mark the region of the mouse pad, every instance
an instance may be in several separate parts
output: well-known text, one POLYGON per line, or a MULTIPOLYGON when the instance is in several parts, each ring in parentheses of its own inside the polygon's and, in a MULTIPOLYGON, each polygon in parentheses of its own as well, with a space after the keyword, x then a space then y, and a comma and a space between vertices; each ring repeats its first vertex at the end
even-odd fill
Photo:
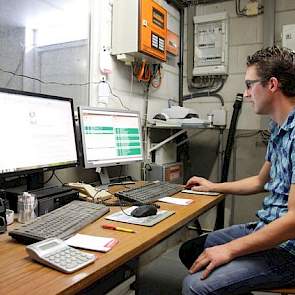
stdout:
POLYGON ((152 226, 167 218, 175 213, 175 211, 162 210, 158 210, 157 214, 155 215, 144 217, 136 218, 138 217, 129 216, 134 209, 138 207, 136 206, 132 206, 132 207, 124 209, 123 208, 121 209, 125 212, 120 211, 114 213, 105 217, 105 219, 111 220, 114 221, 118 221, 126 223, 134 224, 146 226, 152 226), (125 215, 124 212, 126 213, 125 215))

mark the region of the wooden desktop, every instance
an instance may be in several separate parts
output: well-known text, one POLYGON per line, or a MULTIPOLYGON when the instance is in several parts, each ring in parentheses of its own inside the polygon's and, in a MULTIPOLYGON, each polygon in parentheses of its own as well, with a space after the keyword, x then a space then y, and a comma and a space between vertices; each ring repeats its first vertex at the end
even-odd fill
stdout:
MULTIPOLYGON (((95 263, 72 274, 65 274, 39 264, 31 260, 25 250, 25 246, 15 241, 7 233, 0 235, 0 294, 38 294, 42 295, 59 294, 74 294, 84 289, 113 271, 125 263, 140 255, 166 238, 192 220, 216 205, 225 198, 223 195, 215 196, 198 196, 181 193, 177 193, 176 197, 194 199, 193 203, 187 206, 182 206, 158 202, 162 209, 172 210, 176 213, 152 227, 148 227, 130 224, 125 224, 118 222, 111 222, 112 224, 133 229, 136 233, 129 233, 105 229, 101 227, 103 223, 111 223, 103 217, 81 230, 80 233, 97 236, 118 238, 119 242, 109 253, 97 253, 97 259, 95 263)), ((118 207, 111 207, 111 211, 106 216, 121 209, 118 207)), ((112 192, 121 188, 119 187, 113 187, 112 192)), ((8 226, 8 232, 11 228, 12 226, 8 226)))

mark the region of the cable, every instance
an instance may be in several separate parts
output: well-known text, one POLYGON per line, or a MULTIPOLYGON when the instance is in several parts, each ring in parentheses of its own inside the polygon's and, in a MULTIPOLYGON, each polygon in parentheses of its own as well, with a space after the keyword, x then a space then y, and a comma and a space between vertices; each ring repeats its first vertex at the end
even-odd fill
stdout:
POLYGON ((157 64, 153 65, 153 71, 151 79, 151 85, 155 88, 159 88, 161 85, 162 79, 161 70, 161 66, 160 64, 157 64))
POLYGON ((161 64, 148 64, 145 60, 141 62, 136 62, 132 63, 132 68, 133 76, 135 76, 139 82, 141 82, 146 83, 151 85, 155 88, 159 88, 161 84, 162 80, 161 68, 161 64))
POLYGON ((235 0, 236 15, 237 14, 239 16, 247 16, 245 12, 245 9, 241 10, 240 7, 240 0, 235 0))
POLYGON ((102 81, 97 82, 93 82, 77 83, 64 83, 52 81, 44 81, 38 78, 33 77, 22 74, 18 74, 11 71, 5 70, 4 69, 0 67, 0 71, 19 77, 25 78, 37 81, 43 84, 50 84, 66 86, 85 86, 89 85, 93 83, 94 84, 98 84, 102 82, 102 81))
POLYGON ((119 198, 119 205, 121 210, 124 214, 128 216, 132 216, 132 215, 125 212, 125 210, 123 210, 123 207, 121 203, 121 201, 119 198))
POLYGON ((43 185, 47 184, 53 177, 55 174, 53 169, 52 172, 52 173, 50 177, 44 182, 43 181, 43 185))
POLYGON ((221 79, 223 80, 220 80, 220 84, 216 89, 212 90, 205 91, 203 90, 198 92, 198 91, 185 96, 183 96, 183 101, 188 100, 193 98, 208 97, 215 97, 219 99, 221 103, 222 106, 224 106, 224 101, 223 97, 219 94, 216 92, 218 92, 223 88, 225 81, 225 79, 221 79))
POLYGON ((64 185, 64 183, 56 174, 54 169, 53 172, 54 175, 61 184, 64 185))
POLYGON ((114 94, 110 85, 109 82, 105 81, 92 82, 78 83, 64 83, 52 81, 44 81, 38 78, 27 76, 28 75, 19 74, 13 73, 15 72, 5 70, 0 67, 0 71, 5 72, 3 73, 8 73, 15 76, 29 79, 37 81, 43 84, 51 84, 65 86, 85 86, 89 85, 94 84, 106 83, 108 85, 110 92, 112 96, 118 99, 122 107, 126 109, 126 110, 130 110, 129 108, 124 105, 121 99, 118 95, 114 94))
MULTIPOLYGON (((23 63, 23 61, 21 57, 19 61, 19 62, 14 72, 14 75, 16 75, 16 74, 20 68, 23 63)), ((12 80, 13 78, 13 76, 11 76, 7 83, 6 82, 5 88, 7 88, 12 80)))
POLYGON ((127 110, 131 110, 126 106, 124 105, 121 99, 118 95, 114 94, 111 87, 109 82, 107 81, 101 81, 98 83, 106 83, 108 85, 110 92, 112 96, 118 99, 122 107, 126 109, 127 110))

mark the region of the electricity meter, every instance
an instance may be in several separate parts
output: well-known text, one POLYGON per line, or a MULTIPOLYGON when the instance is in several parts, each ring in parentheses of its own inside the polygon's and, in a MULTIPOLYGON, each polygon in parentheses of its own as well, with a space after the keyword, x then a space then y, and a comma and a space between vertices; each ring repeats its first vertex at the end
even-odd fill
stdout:
POLYGON ((222 75, 227 73, 228 69, 228 18, 225 12, 194 17, 194 61, 193 76, 216 75, 222 75))

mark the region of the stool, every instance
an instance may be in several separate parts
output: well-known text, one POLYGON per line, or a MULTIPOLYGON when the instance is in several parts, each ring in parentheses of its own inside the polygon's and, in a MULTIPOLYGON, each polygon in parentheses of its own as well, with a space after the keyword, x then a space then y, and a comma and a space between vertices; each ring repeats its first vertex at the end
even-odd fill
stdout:
POLYGON ((288 288, 282 288, 267 290, 261 290, 264 292, 276 293, 280 293, 282 295, 295 294, 295 286, 294 288, 290 287, 288 288))

